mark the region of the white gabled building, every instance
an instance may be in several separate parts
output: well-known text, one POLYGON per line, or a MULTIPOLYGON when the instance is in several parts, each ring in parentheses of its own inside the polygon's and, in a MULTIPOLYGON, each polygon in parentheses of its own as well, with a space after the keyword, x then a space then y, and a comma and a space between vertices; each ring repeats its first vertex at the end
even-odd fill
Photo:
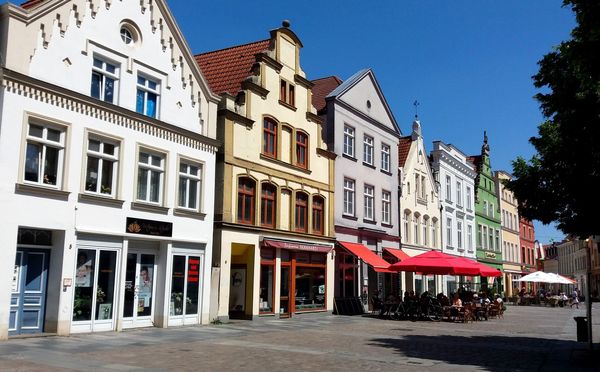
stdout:
MULTIPOLYGON (((416 119, 412 125, 412 132, 410 136, 400 138, 399 149, 399 172, 401 192, 400 203, 400 215, 401 223, 400 230, 402 251, 412 257, 433 250, 441 250, 440 233, 441 229, 440 216, 440 206, 436 182, 430 165, 421 131, 421 123, 416 119)), ((405 289, 421 293, 428 289, 431 294, 437 294, 441 288, 441 276, 424 276, 419 274, 405 273, 405 289)))
POLYGON ((31 0, 21 5, 5 4, 0 7, 0 168, 2 172, 0 183, 0 339, 16 334, 47 332, 62 335, 156 325, 161 326, 208 323, 213 226, 214 182, 216 142, 216 111, 218 99, 211 92, 164 0, 120 1, 96 0, 31 0))
MULTIPOLYGON (((474 180, 477 175, 472 164, 467 161, 467 156, 451 144, 446 144, 440 141, 434 141, 431 156, 431 164, 440 184, 440 202, 442 206, 442 224, 443 230, 441 234, 442 250, 445 253, 476 260, 475 229, 475 192, 474 180)), ((443 290, 448 294, 456 291, 458 284, 465 281, 458 277, 452 276, 444 276, 443 290)))

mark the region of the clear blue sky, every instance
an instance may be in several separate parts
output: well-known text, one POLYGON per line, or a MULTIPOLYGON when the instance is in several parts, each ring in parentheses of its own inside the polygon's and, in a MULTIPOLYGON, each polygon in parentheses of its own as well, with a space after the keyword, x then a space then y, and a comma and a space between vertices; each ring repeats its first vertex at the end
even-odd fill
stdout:
MULTIPOLYGON (((282 19, 288 19, 304 45, 301 55, 301 64, 309 79, 333 75, 346 79, 359 69, 369 67, 373 69, 404 134, 408 134, 414 113, 413 102, 417 99, 421 104, 419 111, 424 137, 430 148, 434 139, 454 144, 468 154, 479 154, 484 130, 488 130, 493 169, 512 171, 511 162, 518 154, 528 158, 534 153, 528 139, 537 133, 537 125, 543 120, 536 101, 532 97, 536 92, 530 77, 537 72, 537 61, 554 46, 568 38, 575 21, 570 9, 561 7, 562 0, 470 0, 443 1, 437 0, 357 1, 353 0, 307 1, 207 1, 167 0, 194 54, 268 38, 270 29, 280 27, 282 19)), ((562 233, 551 227, 536 223, 536 236, 542 243, 561 239, 562 233)))

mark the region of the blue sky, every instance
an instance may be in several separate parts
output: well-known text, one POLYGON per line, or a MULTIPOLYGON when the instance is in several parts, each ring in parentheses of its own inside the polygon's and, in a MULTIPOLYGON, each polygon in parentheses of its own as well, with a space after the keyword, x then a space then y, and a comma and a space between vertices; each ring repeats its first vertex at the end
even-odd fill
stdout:
MULTIPOLYGON (((468 154, 479 154, 484 130, 488 130, 493 169, 512 171, 511 161, 519 155, 529 158, 534 152, 528 141, 543 118, 533 97, 536 92, 530 77, 537 72, 537 61, 554 46, 568 38, 575 21, 570 9, 561 7, 562 0, 474 0, 436 1, 432 0, 360 1, 351 0, 309 1, 211 1, 167 0, 194 54, 268 38, 268 31, 281 25, 282 19, 288 19, 304 45, 301 55, 301 64, 309 79, 333 75, 345 79, 366 66, 373 69, 403 133, 408 135, 414 114, 413 101, 418 100, 421 104, 419 110, 425 140, 430 148, 434 139, 454 144, 468 154)), ((552 227, 536 223, 536 236, 544 244, 551 239, 560 240, 563 234, 552 227)))

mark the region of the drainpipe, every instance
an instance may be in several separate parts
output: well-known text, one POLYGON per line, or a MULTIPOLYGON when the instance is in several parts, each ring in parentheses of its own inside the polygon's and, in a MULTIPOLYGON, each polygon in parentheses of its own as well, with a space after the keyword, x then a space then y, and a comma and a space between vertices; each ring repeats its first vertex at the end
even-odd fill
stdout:
POLYGON ((586 309, 588 337, 588 346, 590 351, 593 351, 592 328, 592 312, 591 285, 591 273, 592 269, 591 256, 591 251, 593 247, 593 240, 591 236, 586 240, 587 244, 588 242, 586 251, 587 253, 587 264, 586 287, 586 299, 585 301, 586 305, 586 309))

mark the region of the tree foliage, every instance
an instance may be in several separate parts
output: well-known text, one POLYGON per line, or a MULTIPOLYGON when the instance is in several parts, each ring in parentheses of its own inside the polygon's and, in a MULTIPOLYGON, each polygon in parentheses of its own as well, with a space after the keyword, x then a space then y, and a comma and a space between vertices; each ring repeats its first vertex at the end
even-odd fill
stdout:
POLYGON ((557 222, 558 226, 564 233, 582 237, 600 234, 600 0, 564 0, 563 6, 572 8, 578 25, 572 30, 570 39, 563 42, 539 61, 539 72, 533 76, 534 84, 541 91, 535 96, 546 120, 538 127, 538 135, 529 140, 538 152, 529 160, 520 157, 513 161, 513 180, 506 184, 513 191, 520 202, 519 212, 523 217, 547 223, 557 222))

